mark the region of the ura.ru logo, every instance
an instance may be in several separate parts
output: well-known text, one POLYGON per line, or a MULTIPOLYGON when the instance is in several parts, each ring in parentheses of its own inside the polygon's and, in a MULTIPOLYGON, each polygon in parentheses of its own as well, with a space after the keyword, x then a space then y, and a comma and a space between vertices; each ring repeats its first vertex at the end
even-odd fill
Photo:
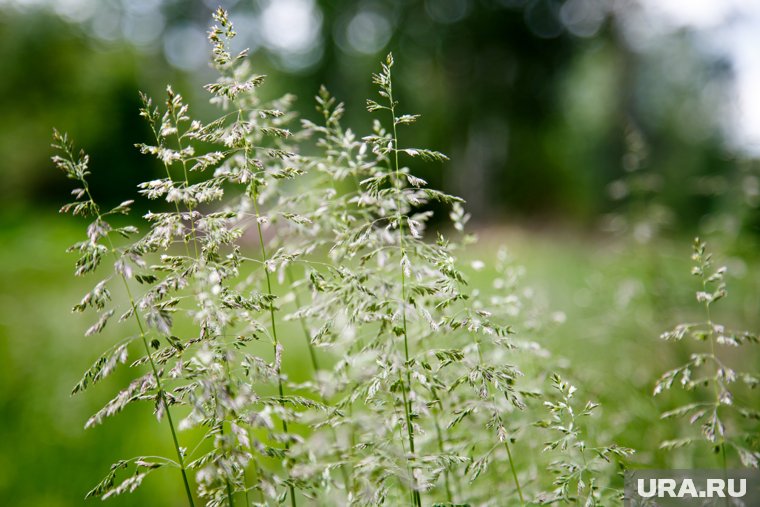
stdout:
POLYGON ((680 481, 670 478, 645 479, 639 478, 637 482, 637 494, 643 498, 714 498, 718 497, 723 498, 727 497, 740 498, 746 496, 746 479, 727 479, 709 478, 705 480, 705 489, 699 489, 692 479, 687 478, 680 481))

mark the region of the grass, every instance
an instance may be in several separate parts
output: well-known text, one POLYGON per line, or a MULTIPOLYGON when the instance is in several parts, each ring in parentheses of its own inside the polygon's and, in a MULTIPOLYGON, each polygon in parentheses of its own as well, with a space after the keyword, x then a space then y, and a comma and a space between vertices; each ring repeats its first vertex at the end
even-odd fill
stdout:
MULTIPOLYGON (((107 465, 120 456, 158 452, 168 455, 173 451, 168 440, 155 430, 155 417, 143 406, 128 407, 119 417, 86 432, 83 423, 131 378, 128 371, 116 372, 96 386, 88 396, 70 396, 71 388, 78 380, 82 370, 96 358, 104 344, 115 338, 115 334, 84 338, 81 333, 89 324, 88 319, 71 313, 70 302, 78 299, 87 286, 88 280, 71 279, 71 255, 64 254, 64 249, 82 235, 80 225, 49 210, 27 215, 22 223, 15 217, 1 217, 0 238, 4 247, 0 252, 0 277, 3 281, 3 290, 0 294, 0 358, 5 366, 0 371, 0 435, 4 443, 0 450, 0 505, 52 507, 81 506, 83 496, 107 470, 107 465)), ((173 479, 172 470, 165 470, 131 495, 108 500, 110 505, 182 505, 182 485, 173 479)), ((308 374, 308 352, 302 339, 289 326, 285 331, 291 342, 287 346, 298 351, 287 363, 295 380, 304 380, 308 374)))
MULTIPOLYGON (((83 495, 104 472, 106 465, 119 456, 159 450, 169 454, 168 442, 157 434, 152 414, 134 406, 105 425, 84 433, 83 422, 128 379, 118 371, 86 396, 70 398, 69 389, 78 379, 78 372, 96 357, 102 337, 81 338, 81 331, 90 323, 71 315, 69 302, 77 298, 85 284, 72 283, 70 275, 71 256, 59 253, 79 235, 79 227, 67 219, 42 212, 19 222, 6 217, 0 230, 0 279, 5 280, 0 309, 0 356, 5 366, 0 372, 0 439, 0 504, 42 507, 79 506, 83 495)), ((577 366, 589 396, 601 402, 606 431, 618 443, 640 449, 634 461, 646 466, 692 466, 709 464, 712 457, 706 452, 683 451, 672 458, 657 449, 658 442, 674 437, 679 430, 679 422, 655 423, 663 407, 650 397, 654 380, 687 354, 685 346, 663 347, 656 336, 691 313, 693 296, 688 271, 689 241, 661 241, 633 252, 628 245, 567 230, 536 233, 528 227, 507 227, 479 231, 484 243, 467 256, 488 261, 494 245, 507 244, 517 260, 527 268, 526 279, 549 309, 566 312, 565 322, 541 337, 547 347, 577 366), (649 287, 655 265, 661 293, 653 293, 649 287)), ((751 312, 758 293, 757 259, 746 259, 746 276, 729 278, 730 296, 720 319, 757 330, 759 316, 751 312)), ((169 471, 158 471, 164 475, 147 482, 131 496, 109 500, 110 505, 132 505, 148 502, 158 505, 181 505, 182 488, 169 471)), ((283 367, 297 381, 307 378, 311 359, 297 324, 281 332, 291 351, 283 367)), ((489 284, 493 274, 485 270, 470 273, 474 286, 489 284)))
MULTIPOLYGON (((413 159, 442 163, 449 159, 439 151, 405 146, 403 133, 420 115, 403 114, 393 95, 390 53, 372 78, 380 97, 365 104, 375 116, 370 135, 360 138, 340 124, 345 108, 323 88, 316 99, 325 123, 294 126, 291 95, 263 104, 256 92, 265 78, 251 72, 246 53, 230 54, 233 25, 220 7, 209 35, 218 79, 204 87, 223 111, 210 124, 191 117, 190 106, 168 86, 166 102, 143 96, 140 112, 155 134, 155 145, 138 144, 140 151, 163 162, 166 177, 138 184, 141 196, 171 204, 153 203, 144 220, 126 221, 134 201, 128 199, 109 211, 89 191, 90 158, 55 131, 53 163, 77 186, 62 211, 91 219, 85 237, 68 250, 78 252, 75 274, 91 287, 73 310, 92 317, 85 339, 66 340, 58 330, 34 328, 64 322, 58 306, 49 311, 44 289, 57 287, 56 304, 81 282, 57 284, 52 276, 9 304, 24 304, 8 318, 28 334, 31 328, 46 337, 7 347, 25 367, 41 375, 18 382, 16 394, 33 385, 57 391, 66 381, 49 374, 69 375, 58 340, 73 351, 102 351, 72 392, 94 386, 88 399, 103 404, 101 383, 119 393, 87 421, 98 442, 104 420, 124 410, 123 422, 108 425, 119 459, 87 496, 107 498, 135 491, 147 476, 154 504, 164 486, 171 503, 216 507, 276 501, 292 505, 474 505, 568 503, 596 506, 619 500, 623 466, 710 466, 709 446, 679 446, 663 454, 659 443, 681 436, 684 423, 659 420, 673 406, 694 410, 699 390, 672 391, 664 402, 652 400, 653 379, 688 356, 689 368, 698 369, 703 358, 689 344, 659 342, 662 330, 693 319, 693 288, 679 243, 663 239, 645 245, 567 230, 544 236, 515 231, 482 231, 488 240, 478 245, 463 229, 469 218, 458 198, 430 188, 404 165, 413 159), (449 206, 453 231, 424 232, 441 226, 421 209, 433 201, 449 206), (317 373, 304 366, 317 363, 309 338, 332 367, 317 373), (516 261, 497 245, 504 237, 517 255, 516 261), (151 409, 161 424, 145 428, 151 409)), ((720 319, 748 330, 756 324, 741 296, 720 319)), ((27 265, 48 267, 49 249, 39 246, 15 268, 21 277, 27 265)), ((711 362, 719 364, 715 344, 726 339, 707 313, 711 362)), ((723 468, 728 466, 720 423, 702 426, 708 445, 718 432, 723 468)), ((724 369, 714 369, 715 394, 727 406, 723 385, 724 369)), ((741 461, 757 464, 756 444, 749 440, 741 461)), ((29 223, 18 235, 50 228, 29 223)), ((751 368, 753 353, 736 359, 751 368)), ((702 286, 724 276, 723 267, 702 286)), ((75 316, 71 330, 86 326, 75 316)), ((32 429, 20 426, 25 441, 32 429)))

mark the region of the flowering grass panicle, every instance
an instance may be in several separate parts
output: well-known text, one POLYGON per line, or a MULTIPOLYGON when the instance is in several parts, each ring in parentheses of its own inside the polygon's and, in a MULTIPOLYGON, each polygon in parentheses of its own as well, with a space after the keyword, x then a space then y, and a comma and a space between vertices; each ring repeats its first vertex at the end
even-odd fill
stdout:
POLYGON ((699 425, 700 430, 697 436, 692 435, 663 442, 660 447, 671 450, 702 442, 707 443, 719 457, 721 467, 725 469, 730 465, 727 451, 734 450, 743 466, 758 468, 760 453, 758 449, 759 436, 756 421, 760 418, 760 414, 751 402, 752 396, 749 391, 760 384, 757 372, 739 370, 731 362, 736 359, 732 349, 758 345, 758 338, 756 334, 746 331, 741 332, 733 331, 713 320, 714 305, 728 295, 725 282, 726 267, 714 268, 713 255, 707 251, 705 243, 696 237, 693 244, 692 260, 694 264, 691 273, 699 279, 699 288, 696 293, 696 301, 702 305, 705 319, 700 322, 681 323, 671 330, 662 334, 661 339, 671 341, 680 341, 686 338, 693 340, 696 346, 686 363, 664 373, 655 385, 654 396, 659 395, 676 385, 697 395, 701 399, 662 413, 662 419, 681 418, 686 419, 690 425, 699 425))
POLYGON ((252 72, 244 51, 234 55, 229 48, 235 32, 225 10, 218 9, 209 36, 217 79, 205 87, 222 113, 210 122, 194 118, 182 95, 169 86, 160 105, 143 93, 141 112, 154 137, 137 148, 160 163, 162 174, 139 185, 138 193, 153 208, 139 220, 130 218, 131 199, 105 211, 89 192, 89 157, 75 151, 67 135, 55 133, 55 164, 77 183, 73 201, 62 210, 90 218, 86 238, 70 249, 78 253, 76 276, 100 276, 74 309, 95 314, 86 335, 96 335, 116 321, 120 338, 98 357, 73 390, 79 393, 121 367, 132 371, 132 381, 85 424, 90 428, 135 402, 147 402, 159 421, 165 420, 174 455, 119 459, 89 495, 105 498, 133 491, 157 468, 177 468, 190 507, 199 501, 208 506, 263 505, 524 505, 551 484, 544 455, 532 453, 543 432, 530 423, 544 400, 555 415, 547 428, 564 433, 556 447, 578 454, 552 464, 559 474, 551 498, 563 502, 582 497, 593 505, 607 492, 596 458, 625 457, 629 451, 613 446, 588 448, 575 429, 577 415, 569 388, 557 377, 555 387, 565 397, 557 402, 541 388, 555 364, 537 338, 543 317, 519 292, 519 271, 500 253, 492 289, 482 290, 470 286, 469 273, 487 268, 483 262, 466 263, 461 252, 475 240, 464 229, 469 217, 460 198, 433 189, 405 165, 414 159, 442 164, 448 158, 437 151, 404 145, 404 129, 417 122, 419 115, 401 113, 394 91, 391 54, 372 78, 379 96, 366 104, 375 117, 370 134, 362 137, 341 124, 344 107, 322 87, 316 98, 320 122, 304 120, 294 129, 293 96, 262 103, 257 92, 265 77, 252 72), (294 381, 285 373, 302 349, 311 367, 294 381), (433 221, 432 203, 448 209, 453 227, 433 221))
POLYGON ((589 506, 618 505, 623 499, 622 491, 611 486, 610 477, 615 475, 604 469, 616 469, 612 466, 613 461, 620 462, 633 454, 635 450, 614 444, 599 446, 589 441, 589 426, 584 420, 588 419, 600 405, 591 401, 577 403, 575 395, 579 390, 555 373, 550 380, 554 391, 554 399, 544 402, 551 416, 536 423, 539 427, 547 429, 554 437, 545 444, 544 451, 557 456, 549 463, 548 468, 555 476, 551 490, 538 494, 536 501, 540 504, 552 504, 558 502, 589 506))

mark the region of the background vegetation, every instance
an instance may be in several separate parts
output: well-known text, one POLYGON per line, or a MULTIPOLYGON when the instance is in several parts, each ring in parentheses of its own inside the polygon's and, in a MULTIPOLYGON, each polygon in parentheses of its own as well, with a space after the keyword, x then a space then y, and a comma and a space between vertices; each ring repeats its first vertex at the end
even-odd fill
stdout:
MULTIPOLYGON (((736 141, 728 106, 734 99, 732 59, 703 49, 699 29, 683 25, 660 30, 640 20, 659 19, 642 4, 631 3, 611 8, 593 1, 483 0, 324 2, 289 0, 253 2, 226 2, 259 71, 270 76, 262 92, 273 97, 286 90, 298 94, 297 111, 313 111, 311 98, 323 83, 348 106, 347 124, 361 126, 369 121, 361 105, 372 93, 368 76, 390 48, 400 63, 396 77, 406 109, 424 113, 408 144, 430 146, 452 156, 443 167, 413 167, 435 186, 465 197, 482 244, 466 255, 491 262, 499 245, 505 244, 525 270, 531 295, 554 323, 540 338, 547 347, 571 364, 578 383, 602 405, 605 437, 639 451, 634 461, 642 466, 718 466, 710 452, 659 452, 658 442, 679 436, 679 423, 657 423, 661 412, 678 404, 680 394, 664 401, 650 397, 656 378, 688 357, 689 344, 660 342, 658 336, 680 321, 703 317, 693 298, 699 282, 689 276, 692 236, 702 234, 728 269, 729 297, 716 319, 739 328, 760 329, 760 273, 756 248, 760 224, 760 173, 747 147, 736 141), (295 24, 291 37, 278 36, 284 18, 295 24)), ((131 409, 106 424, 84 433, 83 424, 128 379, 115 373, 85 397, 69 397, 70 389, 101 349, 80 335, 89 323, 70 314, 70 304, 86 289, 70 278, 72 258, 62 252, 79 237, 81 226, 55 214, 70 192, 60 174, 51 168, 49 143, 52 126, 68 131, 93 155, 93 186, 103 201, 115 204, 124 196, 117 191, 158 175, 161 169, 131 146, 151 137, 138 115, 138 89, 159 97, 169 81, 197 108, 206 101, 200 85, 209 81, 204 34, 214 4, 182 0, 17 2, 0 1, 0 83, 1 237, 0 378, 0 504, 26 506, 82 506, 82 496, 117 456, 166 448, 149 413, 131 409)), ((113 505, 172 505, 182 494, 176 481, 151 480, 134 496, 109 500, 113 505)), ((487 269, 472 274, 475 285, 487 285, 495 274, 487 269)), ((305 355, 284 367, 295 374, 308 361, 305 355)))

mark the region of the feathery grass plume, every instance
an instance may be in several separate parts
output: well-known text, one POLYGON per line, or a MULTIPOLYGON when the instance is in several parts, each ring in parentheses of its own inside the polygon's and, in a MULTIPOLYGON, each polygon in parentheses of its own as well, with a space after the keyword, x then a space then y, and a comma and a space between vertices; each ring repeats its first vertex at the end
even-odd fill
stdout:
MULTIPOLYGON (((503 414, 523 405, 523 393, 513 386, 520 370, 500 362, 513 347, 507 338, 510 327, 491 318, 488 311, 477 307, 456 257, 457 244, 439 235, 435 243, 425 240, 425 227, 433 213, 417 210, 433 199, 451 205, 455 230, 462 231, 467 218, 460 199, 428 188, 426 183, 400 164, 405 156, 443 161, 446 157, 434 151, 400 146, 399 127, 413 123, 418 115, 398 115, 393 94, 391 70, 394 61, 390 55, 373 78, 383 102, 368 101, 368 110, 388 117, 389 129, 375 119, 372 135, 360 138, 339 124, 344 109, 324 88, 316 99, 325 124, 303 123, 309 133, 316 136, 321 155, 303 158, 305 164, 324 176, 322 180, 333 187, 331 199, 323 205, 329 210, 316 219, 321 230, 333 233, 328 265, 310 267, 311 304, 296 313, 307 322, 312 345, 323 346, 340 358, 331 371, 332 377, 321 375, 324 397, 334 397, 338 410, 314 427, 330 429, 331 436, 316 430, 311 436, 312 473, 317 474, 323 459, 324 489, 331 489, 340 501, 361 505, 408 502, 418 506, 427 494, 442 503, 467 502, 475 499, 466 477, 472 461, 473 444, 485 430, 500 449, 509 448, 503 423, 494 423, 503 414), (350 483, 333 477, 348 462, 353 473, 350 483), (501 351, 485 359, 480 350, 486 341, 489 352, 501 351), (329 442, 338 442, 338 453, 318 451, 330 447, 329 442), (335 315, 333 322, 320 320, 323 315, 335 315), (348 486, 343 498, 336 492, 348 486)), ((481 490, 493 496, 489 485, 481 490)), ((488 467, 484 459, 480 472, 488 467)))
POLYGON ((399 155, 444 160, 444 155, 427 150, 402 148, 398 142, 398 126, 412 123, 417 116, 396 114, 390 71, 393 61, 389 54, 381 73, 373 77, 388 105, 369 101, 369 110, 386 112, 393 127, 386 132, 379 120, 374 121, 373 135, 359 139, 349 130, 342 130, 339 121, 344 107, 322 90, 317 104, 325 119, 324 126, 306 122, 306 129, 319 137, 316 145, 323 149, 323 156, 306 161, 333 181, 335 197, 328 204, 334 235, 329 253, 330 266, 310 272, 315 305, 302 313, 308 320, 324 312, 338 317, 330 325, 318 327, 312 341, 327 344, 341 356, 333 371, 341 415, 333 414, 325 424, 339 429, 339 433, 351 441, 349 449, 342 449, 356 474, 346 498, 361 505, 408 500, 414 505, 421 504, 421 495, 441 476, 450 457, 440 452, 424 456, 416 448, 430 438, 422 433, 428 415, 435 419, 424 398, 431 399, 430 373, 420 362, 425 356, 436 357, 423 343, 439 328, 430 312, 436 295, 443 298, 456 284, 454 271, 446 275, 441 268, 449 264, 444 241, 433 245, 423 241, 423 232, 430 213, 412 211, 432 198, 451 203, 459 199, 426 188, 425 182, 400 165, 399 155))
POLYGON ((619 463, 634 453, 634 450, 616 445, 596 446, 589 441, 588 426, 583 420, 590 417, 599 404, 591 401, 577 403, 574 397, 578 391, 576 387, 563 380, 557 373, 550 378, 555 394, 555 400, 543 402, 550 412, 550 418, 537 422, 537 426, 547 429, 554 435, 554 439, 546 442, 544 451, 558 456, 547 467, 555 476, 550 491, 539 494, 536 499, 537 504, 570 503, 587 506, 619 505, 623 499, 622 490, 611 487, 609 478, 612 474, 604 470, 612 467, 613 460, 619 463))
POLYGON ((738 371, 732 363, 737 359, 733 352, 736 348, 758 345, 758 335, 747 331, 737 332, 713 321, 714 304, 727 296, 725 280, 726 267, 713 268, 713 255, 707 251, 705 243, 697 237, 693 243, 692 259, 694 263, 691 273, 700 279, 700 285, 695 298, 703 306, 705 318, 703 322, 681 323, 659 337, 664 340, 678 341, 688 337, 696 343, 695 351, 690 354, 688 362, 663 374, 656 384, 654 391, 656 397, 676 384, 693 395, 695 401, 668 411, 662 414, 662 419, 683 418, 691 425, 699 425, 701 431, 696 435, 663 442, 661 448, 671 450, 701 442, 708 444, 718 456, 721 467, 725 469, 729 467, 727 451, 732 450, 737 454, 743 466, 757 468, 760 457, 760 435, 757 422, 760 418, 760 414, 751 402, 752 396, 749 391, 760 385, 760 375, 756 372, 738 371))
MULTIPOLYGON (((209 35, 219 79, 205 87, 212 95, 211 102, 220 106, 225 113, 207 124, 190 120, 181 98, 170 89, 165 114, 151 113, 148 101, 144 110, 155 131, 158 145, 142 150, 181 164, 182 176, 176 183, 167 170, 166 190, 157 185, 166 201, 183 204, 185 211, 178 211, 178 223, 189 222, 189 230, 182 242, 194 244, 186 266, 193 276, 192 291, 196 308, 188 312, 198 328, 198 352, 185 367, 193 382, 183 393, 193 408, 182 427, 201 425, 208 428, 205 438, 213 442, 212 448, 190 463, 198 470, 199 494, 211 505, 233 504, 235 496, 241 492, 248 503, 251 491, 263 498, 287 498, 295 506, 297 481, 288 475, 293 463, 288 448, 299 439, 287 427, 294 421, 300 400, 285 395, 286 379, 282 372, 284 350, 277 333, 279 314, 272 275, 279 265, 296 257, 301 252, 291 252, 287 245, 272 253, 264 232, 289 215, 278 207, 282 181, 298 177, 302 172, 290 162, 293 157, 287 125, 293 116, 286 111, 293 99, 289 95, 265 105, 255 94, 264 77, 251 72, 244 51, 233 57, 228 49, 235 31, 224 10, 220 9, 213 15, 216 22, 209 35), (243 251, 246 232, 250 230, 258 243, 259 254, 248 256, 243 251), (225 204, 215 210, 199 214, 197 206, 225 197, 225 204), (263 340, 271 344, 269 360, 265 351, 250 345, 263 340), (267 470, 265 464, 273 458, 283 464, 281 470, 267 470), (188 172, 201 173, 199 183, 189 184, 188 172), (246 467, 253 467, 253 484, 247 483, 246 467), (275 385, 277 394, 268 394, 265 385, 275 385), (195 146, 203 147, 203 154, 195 156, 195 146)), ((175 256, 175 267, 184 267, 185 262, 175 256)))
POLYGON ((53 163, 80 186, 73 190, 74 201, 61 207, 61 211, 93 219, 87 228, 87 239, 72 246, 69 251, 78 253, 75 274, 81 276, 97 271, 103 262, 113 261, 110 272, 93 287, 72 310, 79 312, 91 309, 99 313, 97 321, 84 333, 88 336, 101 333, 116 310, 116 304, 112 299, 110 285, 121 284, 130 303, 119 321, 133 319, 140 335, 131 335, 124 338, 99 358, 73 389, 72 393, 80 392, 109 374, 121 363, 126 363, 131 342, 140 342, 150 369, 133 381, 104 407, 87 421, 86 427, 91 427, 124 409, 128 404, 142 400, 152 401, 158 413, 166 414, 177 458, 176 462, 166 458, 157 466, 143 466, 144 459, 123 460, 112 466, 108 475, 87 496, 100 496, 104 498, 136 489, 149 472, 167 463, 180 469, 188 503, 192 507, 194 503, 185 465, 185 451, 180 446, 170 407, 174 402, 174 396, 164 386, 162 379, 163 371, 152 356, 150 345, 157 341, 149 328, 152 312, 161 312, 154 307, 149 308, 134 296, 130 283, 135 269, 145 269, 147 265, 142 251, 131 246, 117 246, 112 238, 120 236, 128 239, 139 232, 133 225, 113 229, 104 218, 119 214, 128 214, 132 201, 126 201, 107 211, 102 211, 91 195, 87 178, 89 174, 89 157, 81 150, 77 155, 67 135, 54 131, 53 145, 59 154, 53 157, 53 163), (127 468, 131 464, 135 464, 135 475, 115 487, 114 483, 118 469, 127 468))
MULTIPOLYGON (((468 217, 460 199, 431 188, 404 165, 412 158, 443 163, 443 153, 403 145, 403 130, 420 116, 400 113, 394 94, 391 54, 372 78, 381 98, 366 105, 376 115, 370 135, 362 137, 340 124, 345 107, 322 88, 316 99, 321 122, 302 121, 302 129, 292 130, 291 95, 266 103, 256 94, 265 79, 251 70, 244 51, 234 56, 229 45, 236 32, 225 11, 218 9, 209 36, 217 79, 205 87, 222 113, 210 122, 196 119, 181 94, 169 86, 160 104, 142 93, 141 113, 154 137, 137 148, 163 165, 161 177, 140 183, 137 194, 152 202, 140 225, 110 226, 107 217, 129 214, 130 200, 104 213, 94 201, 88 186, 89 158, 74 151, 66 135, 54 134, 61 153, 53 161, 77 184, 74 201, 62 210, 91 218, 86 239, 71 248, 78 253, 77 276, 109 270, 73 309, 97 314, 86 334, 91 337, 121 322, 121 336, 86 371, 73 390, 80 393, 120 367, 132 370, 132 381, 87 422, 87 427, 98 424, 135 401, 149 401, 158 420, 167 419, 177 458, 141 457, 117 461, 89 495, 104 498, 136 490, 155 468, 179 468, 190 506, 199 498, 206 506, 305 504, 314 505, 524 505, 545 485, 539 473, 546 460, 534 452, 540 431, 530 424, 538 401, 548 400, 541 387, 553 365, 536 337, 546 312, 529 307, 529 297, 518 294, 519 270, 500 252, 492 291, 469 287, 468 271, 484 269, 483 263, 465 264, 459 253, 476 239, 464 232, 468 217), (283 371, 297 347, 306 350, 311 366, 307 380, 293 383, 283 371), (453 233, 430 232, 433 200, 449 207, 453 233), (179 431, 196 427, 193 443, 180 446, 179 431)), ((551 402, 559 422, 575 416, 565 388, 564 401, 551 402)), ((598 501, 603 480, 583 484, 576 496, 598 501)), ((590 451, 575 432, 568 447, 583 456, 590 451)), ((597 477, 593 458, 587 468, 567 481, 597 477)), ((626 453, 609 446, 593 450, 605 456, 626 453)), ((574 496, 561 490, 561 501, 574 496)))
MULTIPOLYGON (((98 381, 127 359, 130 340, 143 339, 146 353, 131 364, 134 368, 151 365, 151 373, 139 377, 87 423, 95 425, 133 401, 149 399, 155 403, 157 417, 169 419, 189 502, 194 503, 185 468, 196 470, 197 494, 209 505, 234 505, 234 498, 259 494, 261 499, 289 497, 294 506, 297 481, 287 476, 292 465, 288 449, 298 438, 287 430, 302 400, 284 395, 283 349, 277 338, 278 311, 271 274, 279 265, 298 256, 286 246, 270 254, 263 230, 291 216, 276 206, 281 181, 297 177, 301 172, 291 165, 287 108, 293 98, 287 96, 270 104, 261 104, 254 92, 264 79, 250 72, 243 53, 230 57, 229 42, 235 31, 222 9, 214 13, 217 24, 209 34, 219 79, 206 87, 225 112, 209 124, 193 119, 181 96, 168 87, 165 109, 161 110, 144 94, 140 113, 150 123, 155 143, 138 145, 141 151, 162 161, 166 177, 141 183, 139 192, 149 199, 167 201, 167 210, 145 214, 149 227, 144 235, 116 249, 110 239, 115 233, 130 238, 138 233, 134 225, 112 230, 103 216, 128 212, 129 201, 103 214, 92 199, 87 185, 88 159, 84 154, 76 158, 66 137, 56 134, 56 143, 64 153, 53 161, 82 186, 74 192, 78 199, 63 210, 96 217, 88 229, 88 240, 72 247, 81 253, 76 269, 79 276, 94 270, 111 253, 114 257, 114 275, 98 283, 74 309, 95 308, 101 315, 86 334, 100 333, 112 316, 110 279, 121 277, 131 303, 119 320, 134 319, 140 326, 140 336, 127 338, 100 357, 75 388, 75 393, 98 381), (175 430, 202 425, 206 434, 189 454, 178 446, 175 430), (257 234, 260 254, 248 258, 243 252, 243 238, 249 228, 257 234), (191 412, 176 426, 171 418, 170 405, 188 406, 191 412), (181 320, 183 330, 192 325, 192 332, 175 337, 175 320, 181 320), (270 354, 251 345, 265 340, 271 342, 270 354)), ((118 466, 93 492, 104 496, 134 490, 153 467, 138 467, 139 473, 122 486, 113 486, 118 466)))
MULTIPOLYGON (((466 485, 466 501, 480 505, 498 505, 504 500, 493 496, 494 478, 501 477, 501 489, 514 505, 525 505, 531 484, 536 482, 536 461, 531 453, 530 439, 534 439, 530 404, 543 398, 543 380, 554 362, 549 353, 533 337, 540 333, 545 311, 536 316, 537 308, 531 297, 531 291, 520 284, 524 269, 516 264, 503 247, 497 255, 491 289, 472 289, 462 301, 452 304, 453 318, 449 320, 455 330, 458 347, 464 352, 463 360, 448 370, 450 388, 443 399, 447 408, 449 437, 469 460, 461 479, 466 485), (509 322, 504 334, 499 328, 509 322), (521 445, 521 452, 516 450, 516 445, 521 445)), ((451 216, 457 230, 462 230, 458 219, 463 216, 459 206, 454 206, 451 216)), ((473 261, 471 268, 477 270, 486 269, 482 261, 473 261)))
MULTIPOLYGON (((464 421, 458 423, 466 430, 460 441, 469 445, 472 458, 468 471, 475 480, 468 485, 468 502, 480 505, 502 505, 505 498, 509 498, 509 505, 525 505, 537 502, 574 502, 581 497, 588 505, 617 504, 622 496, 622 480, 612 480, 616 469, 608 464, 614 460, 620 468, 634 451, 615 444, 600 446, 594 442, 608 438, 595 436, 597 428, 603 421, 582 420, 572 398, 576 390, 551 371, 573 368, 551 354, 541 343, 542 339, 565 320, 563 312, 550 312, 545 306, 534 300, 533 289, 523 286, 524 268, 516 264, 503 247, 498 253, 491 293, 473 290, 467 303, 476 311, 475 316, 487 322, 511 322, 509 335, 503 339, 488 333, 476 340, 475 345, 480 353, 479 363, 482 368, 494 368, 512 362, 519 365, 518 375, 505 389, 491 388, 491 397, 481 401, 468 393, 463 394, 461 406, 453 411, 464 421), (543 440, 547 429, 555 439, 556 431, 563 432, 570 443, 567 447, 543 440), (494 499, 495 480, 506 496, 494 499), (546 407, 550 408, 551 418, 547 420, 544 414, 546 407), (567 493, 571 486, 576 486, 576 493, 567 493), (548 377, 552 389, 544 389, 548 377)), ((586 404, 587 416, 599 404, 586 404)), ((483 265, 475 260, 473 268, 482 269, 483 265)))
POLYGON ((319 505, 356 504, 354 476, 348 457, 350 447, 356 444, 356 435, 351 425, 352 406, 337 403, 345 390, 354 387, 343 369, 347 363, 341 357, 345 351, 357 347, 356 328, 349 320, 345 305, 350 303, 350 292, 346 291, 342 303, 326 294, 333 295, 337 285, 331 285, 330 274, 335 268, 350 274, 350 265, 341 266, 340 239, 354 226, 374 220, 370 211, 361 209, 355 201, 361 180, 372 163, 372 155, 366 144, 349 129, 344 130, 340 122, 345 108, 322 86, 316 98, 317 110, 323 118, 323 125, 302 119, 305 137, 315 138, 316 154, 298 156, 300 165, 311 179, 308 188, 303 189, 288 203, 294 211, 288 225, 290 242, 302 240, 305 251, 318 252, 324 261, 301 261, 285 266, 284 275, 291 283, 289 298, 296 306, 286 319, 299 322, 311 364, 312 378, 298 386, 307 393, 313 393, 329 407, 322 413, 305 412, 303 421, 313 428, 308 440, 296 451, 303 453, 298 473, 311 477, 320 484, 315 500, 319 505), (332 369, 337 358, 339 364, 332 369))

